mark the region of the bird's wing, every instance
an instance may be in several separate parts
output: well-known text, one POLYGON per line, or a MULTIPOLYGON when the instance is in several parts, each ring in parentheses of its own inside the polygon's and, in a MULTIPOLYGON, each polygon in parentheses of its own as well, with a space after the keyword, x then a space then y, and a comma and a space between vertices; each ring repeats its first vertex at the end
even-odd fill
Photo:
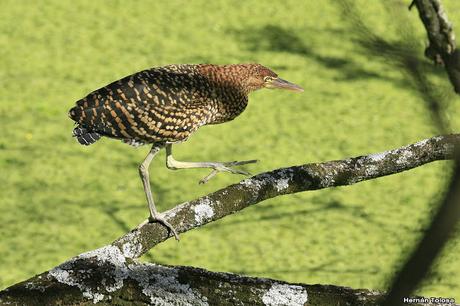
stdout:
POLYGON ((189 103, 193 97, 184 96, 186 90, 181 90, 180 83, 173 87, 164 86, 165 79, 157 75, 152 75, 151 70, 137 73, 110 84, 91 93, 77 102, 75 107, 70 110, 70 117, 82 126, 88 129, 109 137, 148 142, 175 142, 184 140, 201 125, 205 124, 208 114, 205 108, 198 107, 194 104, 189 103), (157 77, 153 82, 152 77, 157 77))

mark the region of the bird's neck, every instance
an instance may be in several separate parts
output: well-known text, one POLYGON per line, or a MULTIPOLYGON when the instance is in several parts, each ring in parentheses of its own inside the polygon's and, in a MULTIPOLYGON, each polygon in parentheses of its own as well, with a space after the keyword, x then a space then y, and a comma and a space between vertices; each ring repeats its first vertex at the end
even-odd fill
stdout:
POLYGON ((242 81, 241 70, 236 67, 238 65, 227 65, 223 66, 211 65, 200 65, 199 70, 209 81, 212 85, 211 99, 214 106, 214 114, 210 123, 211 124, 221 123, 232 120, 244 111, 248 103, 248 95, 250 91, 248 89, 242 81))
POLYGON ((216 65, 205 64, 201 65, 198 65, 198 70, 202 75, 206 76, 213 85, 220 88, 225 91, 232 94, 240 96, 246 96, 250 93, 250 89, 246 85, 245 80, 247 77, 249 72, 243 68, 243 65, 216 65))

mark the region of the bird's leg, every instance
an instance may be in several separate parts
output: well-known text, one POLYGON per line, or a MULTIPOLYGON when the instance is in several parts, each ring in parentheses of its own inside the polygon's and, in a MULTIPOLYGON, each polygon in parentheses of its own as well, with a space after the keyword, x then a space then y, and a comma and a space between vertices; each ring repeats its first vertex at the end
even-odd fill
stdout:
POLYGON ((147 200, 150 213, 149 222, 158 222, 162 224, 170 230, 174 235, 177 241, 179 237, 177 233, 170 223, 165 220, 164 218, 156 209, 152 195, 151 190, 149 178, 149 166, 152 160, 156 154, 160 151, 161 147, 157 145, 153 145, 150 151, 144 160, 139 167, 139 171, 142 181, 147 200))
POLYGON ((212 172, 201 180, 200 179, 200 184, 203 184, 220 172, 228 172, 236 174, 249 175, 251 174, 247 172, 242 170, 237 169, 233 169, 232 167, 242 165, 253 163, 257 163, 257 160, 237 161, 227 162, 184 162, 175 160, 172 155, 172 145, 167 143, 166 148, 166 165, 168 169, 175 170, 181 169, 200 168, 213 168, 212 172))

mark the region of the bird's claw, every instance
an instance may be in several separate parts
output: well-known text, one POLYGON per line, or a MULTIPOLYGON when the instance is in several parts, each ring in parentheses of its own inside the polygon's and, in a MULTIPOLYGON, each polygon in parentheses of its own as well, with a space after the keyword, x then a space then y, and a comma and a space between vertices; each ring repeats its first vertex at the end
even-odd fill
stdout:
POLYGON ((148 220, 149 223, 157 222, 162 224, 163 225, 167 228, 169 233, 172 233, 177 241, 181 240, 180 239, 178 234, 172 225, 163 217, 159 215, 155 215, 157 216, 150 216, 148 220))
POLYGON ((229 172, 235 174, 248 175, 252 175, 248 172, 243 170, 238 169, 234 169, 231 167, 236 166, 242 165, 259 162, 257 161, 259 160, 249 160, 245 161, 234 161, 230 162, 214 163, 213 165, 211 173, 199 181, 199 184, 204 184, 208 181, 218 173, 221 172, 229 172))

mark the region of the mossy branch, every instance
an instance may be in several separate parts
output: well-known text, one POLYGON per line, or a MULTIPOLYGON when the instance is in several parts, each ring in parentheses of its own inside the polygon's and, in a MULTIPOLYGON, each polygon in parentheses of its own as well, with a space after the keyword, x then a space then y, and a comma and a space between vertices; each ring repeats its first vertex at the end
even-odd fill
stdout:
POLYGON ((126 261, 119 251, 114 247, 109 246, 80 256, 50 271, 18 284, 0 293, 0 305, 91 305, 95 303, 102 305, 190 305, 198 306, 211 305, 284 305, 297 306, 308 305, 312 306, 337 305, 376 306, 383 300, 382 292, 325 285, 314 285, 292 284, 276 280, 241 276, 229 273, 215 273, 198 268, 178 266, 174 267, 126 261))
POLYGON ((425 55, 437 64, 444 65, 453 86, 457 94, 460 94, 460 52, 456 47, 455 36, 451 22, 449 21, 446 13, 440 0, 414 0, 409 7, 410 8, 415 5, 419 13, 419 15, 426 29, 429 41, 429 44, 425 51, 425 55))
MULTIPOLYGON (((134 305, 154 304, 161 305, 177 304, 206 305, 219 301, 219 305, 248 303, 252 305, 379 305, 384 297, 378 292, 323 285, 289 284, 274 280, 246 277, 223 273, 215 273, 188 267, 170 267, 140 263, 135 260, 157 244, 171 237, 165 228, 158 224, 145 222, 109 245, 80 255, 48 271, 0 292, 0 305, 87 305, 97 302, 101 304, 134 305)), ((206 224, 273 197, 305 191, 347 185, 405 171, 434 161, 452 159, 460 141, 460 133, 429 138, 400 148, 380 153, 340 160, 294 166, 262 173, 195 200, 181 204, 165 213, 166 219, 181 233, 206 224)))
MULTIPOLYGON (((229 273, 218 273, 192 267, 158 265, 127 260, 115 246, 106 247, 82 254, 47 272, 43 273, 0 292, 0 305, 95 305, 156 305, 160 306, 179 305, 205 306, 210 305, 227 305, 314 306, 337 305, 362 306, 381 306, 385 294, 376 290, 358 289, 329 285, 320 285, 292 284, 272 279, 248 277, 229 273)), ((433 306, 437 304, 406 303, 413 306, 433 306)))
MULTIPOLYGON (((307 164, 278 169, 259 174, 235 184, 194 200, 183 203, 170 210, 165 212, 165 219, 175 227, 178 232, 185 232, 222 218, 255 204, 274 197, 310 190, 349 185, 363 181, 397 173, 411 169, 434 161, 452 159, 454 155, 454 147, 460 143, 460 133, 429 138, 413 144, 385 152, 340 160, 307 164)), ((127 258, 137 258, 159 243, 171 237, 170 233, 161 224, 144 222, 130 232, 114 241, 112 245, 117 246, 127 258)))

